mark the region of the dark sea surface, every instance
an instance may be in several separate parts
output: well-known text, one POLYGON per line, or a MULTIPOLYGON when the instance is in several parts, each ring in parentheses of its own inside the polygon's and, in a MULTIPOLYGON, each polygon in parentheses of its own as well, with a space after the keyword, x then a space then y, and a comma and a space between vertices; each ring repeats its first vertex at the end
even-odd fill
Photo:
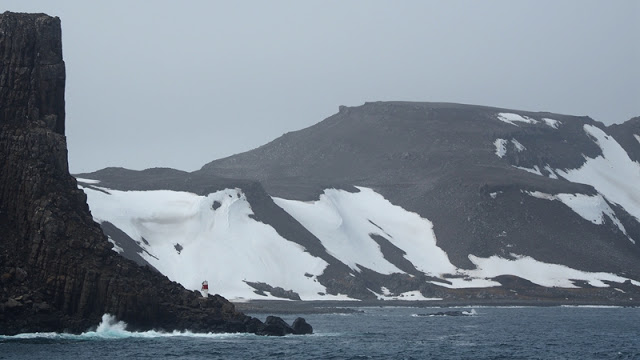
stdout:
MULTIPOLYGON (((315 334, 306 336, 264 337, 244 334, 171 334, 151 332, 134 333, 124 330, 121 323, 103 323, 97 330, 80 335, 58 334, 24 334, 13 337, 0 336, 0 359, 260 359, 264 358, 309 359, 640 359, 640 308, 556 307, 474 307, 452 309, 371 307, 358 309, 364 313, 344 314, 320 314, 302 315, 314 328, 315 334), (424 314, 450 310, 459 311, 472 311, 474 316, 419 316, 424 314)), ((298 315, 279 315, 290 323, 298 315)), ((264 320, 264 315, 249 314, 264 320)))

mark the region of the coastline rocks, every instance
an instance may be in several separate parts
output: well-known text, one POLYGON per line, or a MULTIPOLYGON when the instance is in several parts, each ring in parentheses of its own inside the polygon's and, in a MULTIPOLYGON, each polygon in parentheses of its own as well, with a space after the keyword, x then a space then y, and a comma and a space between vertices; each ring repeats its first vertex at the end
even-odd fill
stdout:
POLYGON ((314 333, 312 327, 307 323, 305 319, 299 317, 295 319, 292 326, 288 324, 281 318, 274 316, 268 316, 265 321, 263 326, 256 332, 259 335, 271 335, 282 336, 290 334, 299 335, 310 334, 314 333))
POLYGON ((311 325, 307 323, 305 319, 300 317, 299 317, 294 320, 292 326, 294 333, 295 334, 311 334, 313 333, 313 329, 311 325))
POLYGON ((279 336, 285 327, 275 319, 269 326, 236 310, 235 306, 219 295, 210 296, 202 302, 199 293, 188 290, 148 267, 142 267, 110 250, 112 245, 92 217, 86 202, 86 197, 68 171, 66 139, 64 133, 64 97, 65 67, 62 58, 60 19, 41 14, 22 14, 7 12, 0 15, 0 235, 0 334, 7 335, 28 332, 63 332, 80 333, 99 324, 104 314, 111 314, 129 325, 128 330, 189 330, 195 332, 248 332, 279 336))

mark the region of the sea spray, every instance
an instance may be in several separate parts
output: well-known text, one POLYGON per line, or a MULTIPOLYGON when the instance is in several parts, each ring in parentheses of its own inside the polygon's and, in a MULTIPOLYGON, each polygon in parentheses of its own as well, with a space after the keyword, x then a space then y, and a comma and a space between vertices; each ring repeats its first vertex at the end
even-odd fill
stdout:
POLYGON ((126 322, 118 321, 116 317, 110 314, 104 314, 100 322, 94 330, 90 330, 79 334, 75 334, 48 332, 44 333, 37 332, 33 333, 24 333, 11 336, 0 335, 0 340, 23 339, 37 339, 84 340, 88 340, 140 338, 181 337, 210 338, 219 339, 257 336, 253 334, 235 333, 194 333, 190 331, 179 331, 167 332, 152 330, 140 332, 135 332, 126 330, 127 325, 126 322))

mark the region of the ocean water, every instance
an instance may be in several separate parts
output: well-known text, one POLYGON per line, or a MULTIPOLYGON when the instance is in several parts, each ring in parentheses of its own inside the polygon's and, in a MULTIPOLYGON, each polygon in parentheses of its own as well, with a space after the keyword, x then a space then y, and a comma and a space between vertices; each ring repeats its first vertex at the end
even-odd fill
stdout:
MULTIPOLYGON (((126 331, 123 324, 105 317, 98 328, 81 335, 59 334, 25 334, 9 337, 0 335, 0 359, 254 359, 258 358, 295 359, 640 359, 640 308, 565 307, 483 307, 450 309, 390 307, 359 308, 363 313, 345 314, 322 314, 302 315, 313 325, 315 334, 306 336, 266 337, 243 334, 207 334, 146 332, 136 333, 126 331), (419 316, 424 314, 448 310, 469 311, 473 316, 419 316)), ((299 315, 279 315, 289 322, 299 315)), ((265 320, 263 314, 249 314, 265 320)))

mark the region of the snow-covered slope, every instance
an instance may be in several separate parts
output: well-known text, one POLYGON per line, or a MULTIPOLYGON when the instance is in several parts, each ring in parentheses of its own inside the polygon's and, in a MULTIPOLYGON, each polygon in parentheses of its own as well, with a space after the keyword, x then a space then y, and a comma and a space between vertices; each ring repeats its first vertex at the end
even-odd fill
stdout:
POLYGON ((640 277, 640 151, 636 135, 640 134, 640 118, 609 128, 587 117, 444 103, 377 102, 355 107, 341 107, 338 113, 309 128, 290 133, 252 151, 217 160, 190 174, 166 168, 139 171, 111 168, 80 176, 93 213, 122 254, 140 263, 148 263, 191 289, 198 289, 202 280, 208 279, 214 291, 232 298, 299 297, 303 299, 356 298, 360 299, 427 298, 571 298, 577 289, 583 298, 618 299, 640 298, 640 288, 633 289, 640 277))
MULTIPOLYGON (((251 207, 241 189, 226 189, 202 197, 188 192, 165 191, 121 191, 92 186, 84 188, 95 220, 100 223, 108 221, 124 232, 145 250, 140 255, 162 273, 189 289, 198 290, 202 280, 209 280, 213 291, 231 299, 255 299, 274 298, 272 294, 260 294, 246 282, 258 282, 296 292, 302 300, 333 300, 350 299, 343 295, 331 296, 317 280, 327 266, 326 262, 307 253, 303 247, 280 236, 275 229, 251 218, 251 207)), ((371 235, 387 239, 420 272, 446 281, 430 281, 431 284, 454 289, 492 287, 501 285, 490 279, 503 275, 519 276, 541 286, 575 288, 573 281, 581 280, 598 287, 607 287, 603 280, 621 283, 630 279, 605 272, 593 273, 576 270, 562 265, 545 263, 526 256, 512 254, 507 258, 496 256, 485 258, 470 255, 470 260, 478 267, 473 270, 460 269, 451 264, 445 252, 439 248, 429 220, 392 204, 371 189, 359 187, 357 193, 328 188, 317 202, 305 202, 275 198, 275 202, 321 240, 327 251, 356 272, 360 272, 363 267, 381 274, 405 274, 383 255, 382 247, 371 235)), ((408 293, 393 296, 386 287, 368 289, 380 299, 424 300, 429 298, 408 293)), ((598 222, 599 211, 611 217, 609 212, 602 210, 600 201, 591 209, 589 203, 582 202, 579 207, 591 221, 598 222)), ((78 179, 87 184, 97 184, 96 180, 78 179)), ((572 206, 572 202, 559 195, 560 200, 572 206)))
POLYGON ((205 197, 185 192, 165 191, 121 191, 108 189, 84 187, 93 216, 97 222, 109 221, 134 240, 145 250, 141 256, 162 273, 189 289, 199 290, 203 280, 208 280, 212 290, 230 299, 258 297, 253 288, 243 281, 261 282, 297 292, 303 300, 322 298, 331 300, 335 297, 317 295, 327 290, 315 279, 324 271, 327 263, 306 253, 302 247, 281 237, 273 228, 251 218, 252 211, 243 193, 238 189, 229 189, 213 193, 205 197))
POLYGON ((327 251, 356 271, 360 271, 358 266, 363 266, 383 274, 404 273, 384 258, 380 246, 372 239, 371 235, 376 235, 385 239, 404 252, 406 258, 420 271, 426 274, 438 276, 456 272, 455 268, 450 262, 445 252, 437 246, 431 222, 392 204, 371 189, 359 187, 360 192, 354 193, 332 189, 327 189, 317 202, 305 202, 281 199, 275 199, 276 203, 283 208, 317 237, 321 240, 327 251))
POLYGON ((621 206, 628 212, 640 221, 640 164, 631 160, 625 150, 613 138, 597 127, 590 125, 584 125, 584 130, 602 150, 602 155, 595 158, 588 158, 582 167, 575 169, 558 169, 556 173, 569 181, 591 185, 608 200, 621 206))

